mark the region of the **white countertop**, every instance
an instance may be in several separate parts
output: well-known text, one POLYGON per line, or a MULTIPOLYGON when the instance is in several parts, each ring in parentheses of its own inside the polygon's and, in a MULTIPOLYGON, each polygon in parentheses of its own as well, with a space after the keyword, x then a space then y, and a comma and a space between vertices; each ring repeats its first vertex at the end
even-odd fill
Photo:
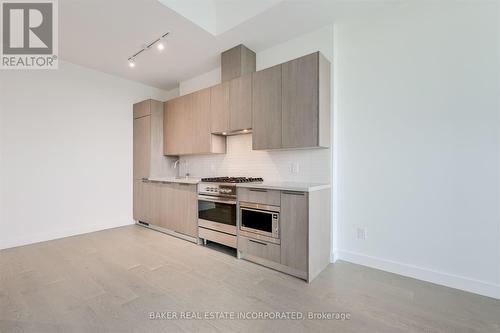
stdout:
POLYGON ((201 178, 193 177, 186 178, 166 177, 151 177, 147 179, 149 180, 147 181, 156 182, 162 182, 175 183, 190 184, 194 184, 194 185, 198 184, 201 180, 201 178))
POLYGON ((269 182, 263 181, 265 182, 245 183, 240 183, 235 186, 242 188, 255 188, 277 190, 299 191, 302 192, 310 192, 317 191, 331 188, 330 184, 316 183, 287 182, 269 182))

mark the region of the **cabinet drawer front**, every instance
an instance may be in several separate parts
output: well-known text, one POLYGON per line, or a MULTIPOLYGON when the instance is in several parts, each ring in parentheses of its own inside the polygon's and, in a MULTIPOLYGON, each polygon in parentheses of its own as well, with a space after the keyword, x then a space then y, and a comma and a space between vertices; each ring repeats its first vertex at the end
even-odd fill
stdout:
POLYGON ((280 245, 266 242, 258 240, 255 240, 240 236, 238 242, 238 248, 243 254, 243 256, 248 255, 272 261, 280 264, 281 258, 281 249, 280 245))
POLYGON ((236 236, 223 233, 200 227, 198 229, 198 236, 199 238, 208 240, 223 244, 230 247, 235 248, 237 247, 237 240, 236 236))
POLYGON ((280 191, 263 189, 253 188, 238 188, 237 190, 238 196, 238 200, 252 203, 267 204, 267 205, 280 206, 280 191))

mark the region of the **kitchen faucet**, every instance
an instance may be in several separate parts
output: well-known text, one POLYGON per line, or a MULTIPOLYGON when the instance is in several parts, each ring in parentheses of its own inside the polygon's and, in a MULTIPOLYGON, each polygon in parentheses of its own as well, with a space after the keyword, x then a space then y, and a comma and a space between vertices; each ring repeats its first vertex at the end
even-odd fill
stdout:
MULTIPOLYGON (((187 178, 191 175, 190 174, 188 170, 188 165, 189 165, 187 161, 180 162, 182 161, 179 159, 178 159, 174 162, 173 166, 174 170, 175 168, 176 170, 179 165, 179 163, 184 164, 186 169, 186 172, 184 177, 187 178)), ((181 178, 180 173, 180 168, 179 166, 179 171, 177 172, 178 176, 176 177, 181 178)))
POLYGON ((180 161, 180 159, 177 159, 174 163, 173 168, 176 169, 180 161))

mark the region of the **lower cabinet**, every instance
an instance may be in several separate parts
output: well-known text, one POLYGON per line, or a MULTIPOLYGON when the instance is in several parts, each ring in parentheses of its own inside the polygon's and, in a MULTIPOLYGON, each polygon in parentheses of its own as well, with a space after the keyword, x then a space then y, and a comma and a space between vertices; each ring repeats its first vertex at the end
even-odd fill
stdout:
MULTIPOLYGON (((242 235, 238 236, 238 250, 241 257, 248 260, 277 270, 303 279, 310 282, 330 263, 330 249, 331 245, 330 234, 330 197, 331 193, 329 189, 307 192, 292 191, 260 190, 262 192, 252 192, 242 187, 238 191, 238 200, 258 204, 272 204, 280 207, 279 226, 279 238, 274 242, 262 240, 257 237, 251 238, 242 235)), ((270 222, 260 221, 265 224, 270 222)))
POLYGON ((182 234, 193 237, 198 237, 197 204, 197 189, 196 185, 177 183, 179 184, 175 184, 174 198, 171 202, 175 205, 172 209, 173 215, 172 219, 174 223, 173 230, 182 234))
POLYGON ((140 180, 134 180, 133 187, 133 216, 134 220, 149 223, 151 223, 152 217, 150 206, 151 198, 151 186, 147 183, 140 180))
POLYGON ((280 217, 281 237, 281 263, 284 265, 300 271, 306 273, 308 268, 308 202, 307 193, 301 192, 295 192, 281 191, 281 213, 280 217))
POLYGON ((239 251, 243 252, 248 259, 256 259, 260 258, 272 261, 273 262, 280 263, 280 245, 263 241, 251 239, 246 237, 240 236, 238 245, 239 251))
POLYGON ((197 196, 196 185, 190 184, 155 182, 136 180, 134 182, 134 219, 155 226, 182 234, 190 237, 197 238, 197 230, 198 226, 197 221, 197 196))

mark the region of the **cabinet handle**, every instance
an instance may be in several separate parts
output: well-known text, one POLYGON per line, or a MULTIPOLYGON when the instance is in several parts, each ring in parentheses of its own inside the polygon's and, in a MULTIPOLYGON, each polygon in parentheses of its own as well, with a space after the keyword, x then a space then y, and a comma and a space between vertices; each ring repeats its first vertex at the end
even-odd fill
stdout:
POLYGON ((267 192, 267 190, 263 189, 249 189, 249 191, 256 192, 267 192))
POLYGON ((251 242, 262 245, 266 246, 269 244, 262 242, 249 239, 249 242, 251 242))
POLYGON ((293 195, 297 195, 304 196, 305 194, 304 192, 300 192, 288 191, 284 191, 281 193, 286 194, 293 195))
POLYGON ((185 186, 191 186, 192 184, 183 183, 179 183, 180 185, 185 186))

